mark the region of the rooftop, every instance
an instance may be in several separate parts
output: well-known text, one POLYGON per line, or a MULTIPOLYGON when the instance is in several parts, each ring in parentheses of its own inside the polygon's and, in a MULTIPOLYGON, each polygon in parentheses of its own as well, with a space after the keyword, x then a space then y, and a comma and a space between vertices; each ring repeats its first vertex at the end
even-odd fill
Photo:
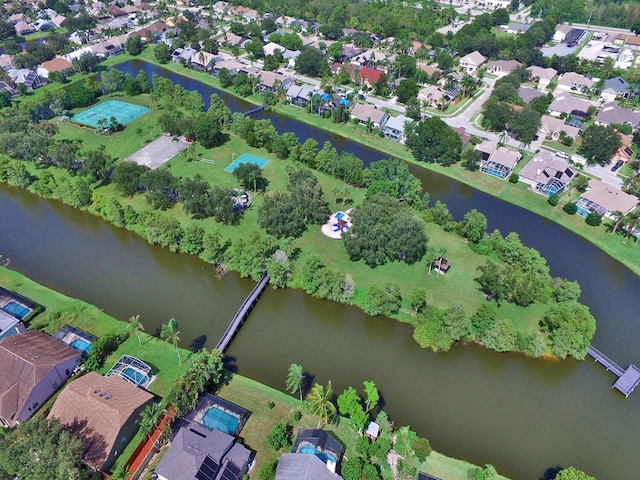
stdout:
POLYGON ((604 182, 591 181, 589 190, 582 194, 580 198, 583 198, 604 207, 607 211, 612 212, 619 211, 625 213, 632 211, 640 201, 636 196, 628 194, 619 189, 612 186, 604 182))

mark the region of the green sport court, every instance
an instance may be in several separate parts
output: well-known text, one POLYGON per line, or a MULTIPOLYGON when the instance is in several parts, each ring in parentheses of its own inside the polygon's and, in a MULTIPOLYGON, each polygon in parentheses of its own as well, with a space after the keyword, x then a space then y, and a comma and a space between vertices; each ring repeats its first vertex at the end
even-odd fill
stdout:
POLYGON ((111 117, 115 117, 120 124, 125 125, 145 114, 149 111, 149 108, 116 100, 107 100, 73 116, 71 121, 94 128, 98 128, 98 122, 102 119, 109 121, 111 117))
POLYGON ((225 168, 224 171, 231 173, 242 163, 249 163, 257 165, 261 169, 269 163, 269 160, 249 154, 243 153, 225 168))

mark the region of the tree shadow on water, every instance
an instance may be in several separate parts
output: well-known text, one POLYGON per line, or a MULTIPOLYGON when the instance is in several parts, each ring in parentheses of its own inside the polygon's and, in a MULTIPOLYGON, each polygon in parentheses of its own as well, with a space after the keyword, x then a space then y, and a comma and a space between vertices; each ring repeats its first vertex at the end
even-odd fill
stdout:
POLYGON ((194 353, 199 351, 204 348, 204 344, 205 345, 207 340, 207 336, 206 335, 202 335, 193 339, 190 344, 188 348, 194 353))
POLYGON ((543 474, 539 479, 540 480, 554 480, 558 473, 564 469, 563 467, 559 466, 553 466, 555 467, 551 467, 547 468, 543 474))

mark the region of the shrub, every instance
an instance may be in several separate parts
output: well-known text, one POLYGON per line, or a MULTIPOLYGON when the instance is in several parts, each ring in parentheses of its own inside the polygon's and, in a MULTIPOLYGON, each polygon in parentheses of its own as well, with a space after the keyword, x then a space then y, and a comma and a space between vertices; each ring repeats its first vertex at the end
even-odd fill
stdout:
POLYGON ((586 218, 586 223, 591 226, 598 226, 600 225, 602 221, 602 217, 596 213, 592 211, 586 218))
POLYGON ((300 421, 302 417, 302 412, 298 410, 294 414, 294 420, 296 421, 300 421))
POLYGON ((259 480, 275 480, 275 474, 278 461, 277 460, 273 460, 270 462, 261 469, 258 475, 259 480))
POLYGON ((509 177, 509 182, 514 184, 518 183, 519 179, 519 175, 515 173, 512 173, 509 177))
POLYGON ((273 401, 269 401, 268 404, 267 403, 269 409, 273 409, 275 407, 275 403, 273 401))
POLYGON ((560 197, 559 196, 556 192, 548 197, 548 201, 549 205, 553 206, 557 206, 559 202, 560 197))
POLYGON ((571 215, 575 215, 577 211, 577 206, 575 203, 571 202, 564 205, 563 209, 567 214, 571 215))
POLYGON ((281 423, 277 423, 272 429, 266 438, 268 443, 271 448, 277 451, 291 444, 291 438, 293 429, 291 425, 281 423))

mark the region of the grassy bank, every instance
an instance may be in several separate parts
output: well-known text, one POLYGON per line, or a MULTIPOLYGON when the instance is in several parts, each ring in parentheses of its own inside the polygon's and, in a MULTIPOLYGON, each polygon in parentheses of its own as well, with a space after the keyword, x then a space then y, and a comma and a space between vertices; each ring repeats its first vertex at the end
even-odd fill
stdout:
MULTIPOLYGON (((266 436, 277 422, 288 422, 294 426, 294 432, 299 428, 316 428, 319 419, 307 413, 303 403, 296 398, 250 379, 237 375, 232 375, 229 382, 221 388, 220 396, 245 408, 251 413, 241 433, 242 441, 257 454, 254 473, 281 453, 273 451, 267 444, 266 436), (298 411, 302 413, 300 420, 295 420, 294 415, 298 411), (269 408, 270 401, 275 405, 269 408)), ((96 307, 49 289, 32 281, 19 273, 0 267, 0 285, 40 303, 45 307, 45 311, 39 315, 29 327, 42 329, 52 334, 63 323, 69 323, 98 336, 111 332, 125 333, 126 323, 109 316, 96 307)), ((166 346, 157 338, 141 332, 142 345, 134 334, 120 345, 118 349, 108 356, 100 373, 105 373, 121 355, 126 354, 136 356, 153 367, 157 377, 148 389, 160 397, 167 394, 175 378, 183 372, 189 360, 190 351, 182 350, 183 364, 178 363, 174 346, 166 346)), ((467 472, 473 465, 463 461, 449 458, 434 451, 422 466, 421 470, 436 475, 443 480, 463 480, 467 478, 467 472)), ((355 447, 357 435, 349 426, 347 421, 343 419, 336 425, 331 425, 326 428, 344 443, 346 457, 356 456, 355 447)), ((139 433, 125 448, 114 466, 114 470, 124 463, 134 451, 142 437, 139 433)))

